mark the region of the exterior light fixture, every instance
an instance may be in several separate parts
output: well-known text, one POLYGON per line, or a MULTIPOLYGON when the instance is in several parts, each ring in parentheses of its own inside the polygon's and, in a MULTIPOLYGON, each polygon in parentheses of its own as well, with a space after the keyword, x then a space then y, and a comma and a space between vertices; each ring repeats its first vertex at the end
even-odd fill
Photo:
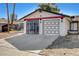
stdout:
POLYGON ((61 18, 61 22, 63 22, 63 18, 61 18))

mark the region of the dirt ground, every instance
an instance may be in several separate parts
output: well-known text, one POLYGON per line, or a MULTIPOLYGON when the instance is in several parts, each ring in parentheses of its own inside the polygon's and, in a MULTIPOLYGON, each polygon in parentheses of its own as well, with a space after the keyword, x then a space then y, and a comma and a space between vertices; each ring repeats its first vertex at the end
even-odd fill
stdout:
POLYGON ((40 55, 49 56, 79 56, 79 49, 78 48, 70 49, 66 49, 60 48, 62 49, 45 49, 40 52, 40 55))
POLYGON ((1 39, 12 36, 18 34, 18 32, 14 31, 10 31, 12 32, 7 33, 9 32, 0 32, 0 39, 1 39))

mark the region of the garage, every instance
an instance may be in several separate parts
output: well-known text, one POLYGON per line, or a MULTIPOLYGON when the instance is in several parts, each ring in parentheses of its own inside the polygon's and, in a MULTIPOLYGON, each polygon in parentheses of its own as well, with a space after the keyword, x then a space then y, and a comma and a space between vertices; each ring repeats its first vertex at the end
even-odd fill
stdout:
POLYGON ((60 23, 59 22, 60 20, 56 18, 54 19, 43 20, 43 34, 46 35, 59 35, 59 27, 60 23))

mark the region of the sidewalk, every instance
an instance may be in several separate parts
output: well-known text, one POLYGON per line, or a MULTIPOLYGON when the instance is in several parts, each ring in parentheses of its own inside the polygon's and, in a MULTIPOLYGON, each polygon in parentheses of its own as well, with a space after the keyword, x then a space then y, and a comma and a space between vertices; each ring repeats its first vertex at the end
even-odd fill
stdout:
POLYGON ((1 39, 12 36, 18 34, 18 32, 15 31, 11 32, 7 33, 9 32, 1 32, 0 35, 0 39, 1 39))

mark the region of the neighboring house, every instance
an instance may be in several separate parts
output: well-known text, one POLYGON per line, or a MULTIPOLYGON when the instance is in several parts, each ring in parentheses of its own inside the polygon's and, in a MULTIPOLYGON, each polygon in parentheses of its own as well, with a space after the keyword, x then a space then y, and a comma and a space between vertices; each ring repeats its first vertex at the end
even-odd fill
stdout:
POLYGON ((2 32, 2 26, 6 24, 7 24, 7 20, 4 18, 0 18, 0 32, 2 32))
MULTIPOLYGON (((24 22, 17 21, 13 21, 13 22, 12 26, 10 21, 9 28, 10 26, 10 32, 12 30, 21 31, 23 26, 22 23, 24 22)), ((1 31, 3 32, 7 32, 8 30, 8 24, 6 24, 8 23, 4 24, 0 27, 2 28, 1 31)))
POLYGON ((76 16, 77 17, 72 17, 64 14, 52 12, 45 11, 45 10, 38 9, 33 12, 25 16, 18 20, 20 21, 24 21, 24 33, 29 34, 34 34, 47 35, 57 35, 64 36, 70 33, 71 35, 74 31, 74 33, 78 33, 79 30, 78 25, 79 24, 78 21, 73 21, 73 19, 79 18, 76 16))
MULTIPOLYGON (((0 18, 0 32, 5 32, 8 31, 8 24, 7 23, 8 23, 7 19, 4 18, 0 18)), ((14 20, 14 22, 13 22, 13 28, 14 30, 20 30, 20 27, 22 27, 21 23, 22 23, 21 21, 16 21, 14 20)), ((11 22, 10 23, 11 23, 11 22)), ((10 24, 11 25, 11 24, 10 24)))

